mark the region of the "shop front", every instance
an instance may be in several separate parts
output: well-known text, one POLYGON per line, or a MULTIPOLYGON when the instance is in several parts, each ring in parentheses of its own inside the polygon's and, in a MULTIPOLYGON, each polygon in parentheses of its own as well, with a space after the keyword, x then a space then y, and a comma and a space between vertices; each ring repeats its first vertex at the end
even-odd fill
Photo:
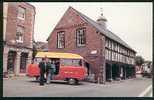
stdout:
POLYGON ((32 51, 30 49, 20 48, 11 47, 7 46, 7 48, 5 45, 4 49, 3 58, 3 69, 4 77, 8 76, 9 75, 14 76, 25 75, 26 73, 26 69, 27 65, 31 63, 32 55, 32 51))
POLYGON ((106 81, 119 80, 123 79, 134 78, 135 76, 135 67, 132 65, 120 63, 118 62, 106 61, 106 81))

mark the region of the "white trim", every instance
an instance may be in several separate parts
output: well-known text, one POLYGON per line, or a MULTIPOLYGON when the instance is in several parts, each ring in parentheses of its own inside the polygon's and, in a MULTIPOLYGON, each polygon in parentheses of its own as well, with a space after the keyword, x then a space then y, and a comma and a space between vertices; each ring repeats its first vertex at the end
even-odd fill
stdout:
POLYGON ((18 16, 17 18, 21 20, 25 20, 25 16, 24 18, 18 16))
POLYGON ((23 43, 23 41, 21 40, 16 40, 17 43, 23 43))
POLYGON ((151 88, 152 90, 152 85, 148 86, 138 97, 144 97, 150 90, 151 88))

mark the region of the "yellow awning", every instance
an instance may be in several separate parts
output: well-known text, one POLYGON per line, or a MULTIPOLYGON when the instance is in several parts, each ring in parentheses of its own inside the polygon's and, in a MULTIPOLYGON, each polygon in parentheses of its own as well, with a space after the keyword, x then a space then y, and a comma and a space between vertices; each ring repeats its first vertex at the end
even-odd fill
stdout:
POLYGON ((52 52, 37 52, 36 56, 34 57, 40 57, 41 58, 45 57, 50 58, 60 58, 73 59, 83 59, 83 57, 77 54, 70 53, 66 53, 52 52))

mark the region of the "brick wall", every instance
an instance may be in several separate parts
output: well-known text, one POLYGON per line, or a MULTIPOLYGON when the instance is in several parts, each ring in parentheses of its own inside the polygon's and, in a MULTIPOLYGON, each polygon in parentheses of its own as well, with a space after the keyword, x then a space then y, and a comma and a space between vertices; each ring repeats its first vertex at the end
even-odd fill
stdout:
POLYGON ((95 73, 97 77, 98 75, 100 64, 102 64, 102 59, 101 54, 102 56, 102 51, 103 43, 101 39, 102 39, 102 35, 98 32, 97 31, 94 27, 87 23, 78 15, 74 9, 70 7, 65 13, 64 15, 54 29, 48 39, 48 45, 49 51, 64 52, 74 53, 79 54, 85 58, 88 62, 89 64, 90 62, 90 66, 93 74, 94 73, 95 73), (76 29, 84 27, 86 28, 86 46, 84 47, 77 47, 76 44, 76 29), (58 49, 57 46, 57 32, 59 32, 60 31, 65 31, 65 48, 61 49, 58 49), (93 50, 97 50, 97 54, 91 54, 91 50, 92 52, 93 50))
POLYGON ((33 29, 34 25, 33 26, 35 13, 35 8, 27 3, 22 3, 22 2, 20 3, 8 3, 8 11, 6 32, 6 43, 11 45, 18 45, 24 47, 32 48, 33 30, 34 31, 33 29), (19 44, 16 43, 14 44, 10 41, 16 40, 16 31, 17 25, 23 26, 25 30, 24 34, 24 38, 23 43, 19 44), (26 13, 25 20, 21 20, 17 18, 18 10, 18 6, 24 7, 26 9, 26 13))

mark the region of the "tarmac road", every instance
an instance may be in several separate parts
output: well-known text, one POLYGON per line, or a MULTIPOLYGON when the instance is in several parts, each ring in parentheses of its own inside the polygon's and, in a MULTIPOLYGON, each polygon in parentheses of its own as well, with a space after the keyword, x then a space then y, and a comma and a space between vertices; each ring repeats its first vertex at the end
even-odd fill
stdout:
MULTIPOLYGON (((39 84, 34 78, 24 77, 19 77, 17 78, 7 79, 3 79, 3 97, 137 97, 142 94, 146 89, 148 87, 152 84, 152 79, 150 78, 138 78, 130 79, 119 81, 114 81, 109 83, 107 82, 104 86, 103 84, 99 84, 84 82, 80 82, 80 84, 78 85, 69 85, 65 82, 61 81, 54 81, 48 85, 46 84, 43 86, 39 86, 39 84)), ((141 96, 147 96, 147 97, 151 96, 152 90, 149 93, 141 96)))

